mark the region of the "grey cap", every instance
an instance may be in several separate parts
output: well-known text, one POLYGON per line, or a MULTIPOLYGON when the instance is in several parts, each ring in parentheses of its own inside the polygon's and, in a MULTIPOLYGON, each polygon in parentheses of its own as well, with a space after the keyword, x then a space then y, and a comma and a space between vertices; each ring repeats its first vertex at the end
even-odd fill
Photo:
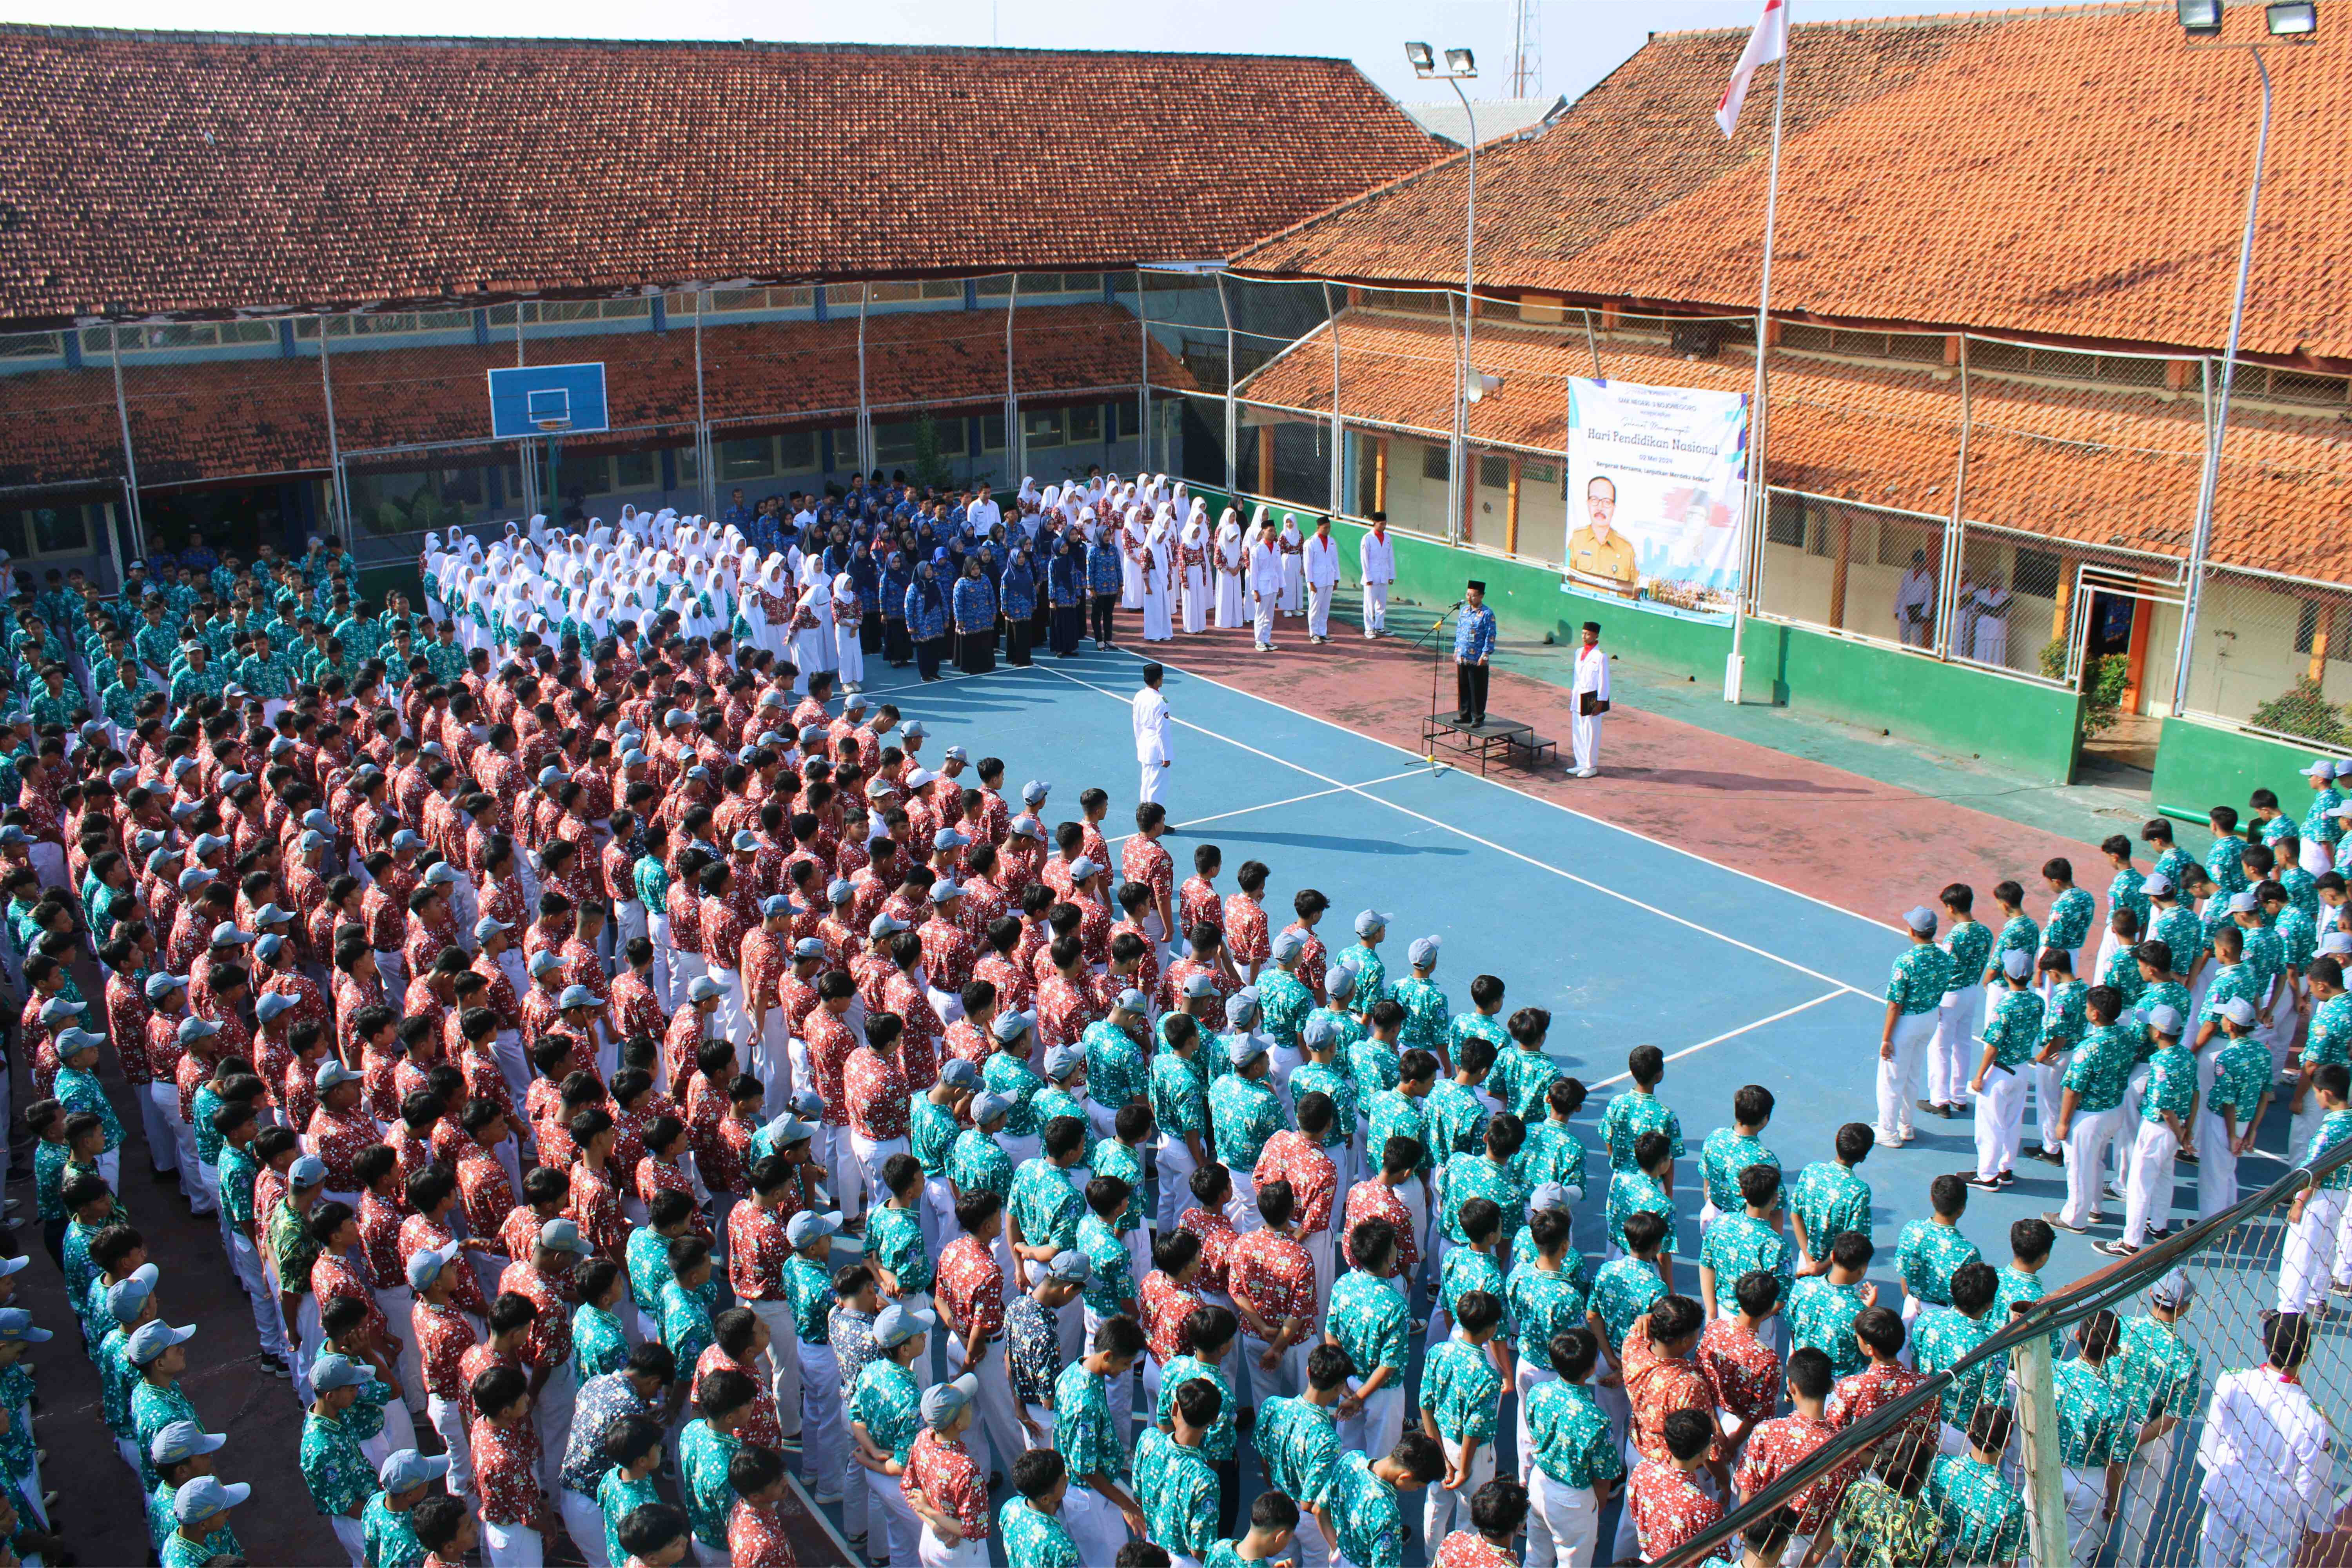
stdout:
POLYGON ((1296 963, 1306 952, 1306 939, 1301 933, 1286 930, 1276 934, 1270 944, 1270 955, 1274 963, 1283 964, 1296 963))
POLYGON ((1091 1265, 1086 1254, 1074 1247, 1058 1252, 1045 1267, 1044 1271, 1047 1279, 1065 1283, 1086 1284, 1091 1277, 1091 1265))
POLYGON ((119 1322, 127 1325, 135 1320, 141 1309, 154 1291, 160 1272, 156 1265, 149 1263, 109 1288, 106 1293, 107 1310, 119 1322))
POLYGON ((2251 889, 2242 889, 2231 897, 2226 907, 2231 914, 2253 913, 2259 910, 2259 900, 2251 889))
POLYGON ((1914 906, 1905 913, 1903 918, 1906 924, 1911 931, 1922 935, 1931 935, 1937 928, 1937 916, 1925 906, 1914 906))
POLYGON ((803 745, 814 745, 824 742, 827 736, 827 731, 825 725, 813 724, 802 727, 798 733, 798 739, 803 745))
POLYGON ((2170 894, 2174 889, 2174 884, 2169 877, 2160 872, 2152 872, 2143 879, 2142 891, 2151 896, 2162 896, 2170 894))
POLYGON ((451 1462, 446 1455, 427 1457, 412 1448, 404 1448, 388 1455, 378 1468, 378 1478, 387 1493, 396 1494, 415 1489, 446 1475, 451 1462))
POLYGON ((875 1319, 871 1331, 877 1342, 886 1349, 897 1346, 937 1326, 938 1319, 935 1313, 925 1309, 895 1302, 884 1307, 875 1319))
POLYGON ((343 1085, 363 1083, 363 1075, 346 1067, 339 1058, 329 1057, 322 1060, 313 1074, 313 1088, 321 1094, 343 1085))
POLYGON ((289 1188, 296 1190, 322 1186, 327 1177, 327 1169, 322 1161, 314 1155, 303 1154, 291 1163, 288 1174, 289 1188))
POLYGON ((2150 1305, 2176 1311, 2194 1300, 2198 1292, 2193 1279, 2182 1268, 2175 1268, 2156 1280, 2146 1291, 2150 1305))
POLYGON ((2337 764, 2333 759, 2320 758, 2313 762, 2303 771, 2305 776, 2315 778, 2326 779, 2333 777, 2337 764))
POLYGON ((158 1319, 142 1325, 130 1335, 127 1342, 127 1353, 133 1366, 147 1366, 171 1346, 183 1343, 194 1337, 196 1331, 193 1324, 176 1328, 158 1319))
POLYGON ((44 1003, 37 1014, 37 1020, 43 1026, 53 1026, 69 1020, 80 1018, 82 1007, 78 1004, 59 996, 44 1003))
POLYGON ((2340 956, 2352 956, 2352 934, 2339 930, 2326 932, 2320 940, 2318 952, 2340 956))
POLYGON ((790 1111, 786 1111, 767 1123, 761 1130, 772 1148, 781 1150, 793 1143, 810 1139, 814 1131, 810 1123, 790 1111))
POLYGON ((175 1032, 177 1040, 184 1046, 210 1037, 219 1032, 219 1025, 192 1014, 181 1020, 175 1032))
POLYGON ((1053 786, 1049 780, 1036 779, 1024 782, 1021 788, 1020 795, 1024 803, 1034 805, 1044 801, 1048 795, 1053 786))
POLYGON ((182 1462, 199 1456, 217 1452, 227 1441, 226 1435, 206 1434, 198 1423, 184 1420, 170 1423, 156 1433, 149 1447, 149 1458, 159 1468, 182 1462))
POLYGON ((306 813, 301 820, 304 826, 326 834, 331 833, 335 829, 331 818, 327 812, 321 809, 314 809, 306 813))
POLYGON ((272 932, 262 936, 255 943, 256 955, 266 961, 274 960, 286 950, 288 944, 285 937, 279 933, 272 932))
POLYGON ((923 1393, 920 1403, 920 1413, 926 1426, 936 1430, 944 1428, 952 1423, 957 1414, 973 1403, 979 1394, 979 1381, 975 1374, 967 1373, 951 1381, 935 1385, 923 1393))
POLYGON ((843 1227, 842 1216, 837 1213, 824 1213, 804 1210, 794 1215, 787 1225, 787 1240, 795 1250, 804 1249, 823 1238, 837 1234, 843 1227))
POLYGON ((1537 1185, 1530 1193, 1528 1205, 1529 1215, 1549 1209, 1569 1209, 1571 1205, 1571 1196, 1567 1185, 1555 1182, 1546 1182, 1537 1185))
POLYGON ((2339 759, 2335 763, 2335 776, 2338 778, 2352 777, 2352 760, 2339 759))
POLYGON ((260 1023, 266 1025, 298 1005, 295 998, 283 993, 272 992, 263 995, 256 1004, 256 1016, 260 1023))
POLYGON ((940 1067, 939 1074, 940 1081, 954 1089, 976 1092, 982 1086, 983 1081, 979 1068, 971 1061, 962 1058, 951 1058, 940 1067))
POLYGON ((1255 1033, 1243 1032, 1225 1037, 1225 1049, 1228 1058, 1236 1069, 1244 1068, 1265 1054, 1265 1041, 1255 1033))
POLYGON ((565 987, 560 994, 557 1005, 560 1011, 567 1011, 578 1008, 595 1009, 607 1005, 606 1002, 583 984, 572 984, 565 987))
POLYGON ((455 886, 459 879, 457 870, 446 860, 435 864, 428 869, 424 879, 425 885, 431 887, 445 886, 455 886))
POLYGON ((536 978, 547 973, 560 972, 562 967, 562 960, 553 950, 542 949, 530 958, 527 966, 530 976, 536 978))
POLYGON ((2032 972, 2033 955, 2023 948, 2013 948, 2003 952, 2001 964, 2004 974, 2012 979, 2026 979, 2032 972))
POLYGON ((69 1027, 58 1032, 54 1040, 55 1048, 60 1059, 68 1059, 86 1050, 93 1050, 104 1045, 104 1037, 78 1027, 69 1027))
POLYGON ((568 1218, 559 1217, 547 1221, 541 1228, 536 1243, 541 1248, 584 1257, 591 1253, 592 1249, 582 1236, 575 1222, 568 1218))
POLYGON ((1045 837, 1042 824, 1034 817, 1024 814, 1013 817, 1008 827, 1011 835, 1040 840, 1045 837))
POLYGON ((849 879, 837 878, 829 882, 826 892, 829 904, 841 904, 854 901, 856 895, 856 886, 849 879))
POLYGON ((423 1250, 410 1254, 405 1262, 405 1275, 412 1289, 420 1290, 429 1287, 449 1263, 460 1253, 460 1243, 453 1241, 442 1247, 423 1250))
POLYGON ((1015 1104, 1012 1098, 992 1091, 982 1093, 974 1098, 970 1107, 975 1129, 983 1126, 988 1122, 1006 1115, 1015 1104))
POLYGON ((905 931, 911 928, 906 922, 898 920, 886 912, 877 914, 869 924, 869 937, 877 939, 905 931))
POLYGON ((1327 1016, 1309 1016, 1301 1030, 1303 1045, 1308 1050, 1320 1050, 1331 1047, 1334 1044, 1337 1032, 1333 1020, 1327 1016))
POLYGON ((1353 928, 1357 935, 1361 937, 1370 935, 1373 931, 1385 931, 1391 918, 1384 913, 1368 909, 1359 913, 1355 918, 1353 928))
POLYGON ((2168 1005, 2159 1005, 2146 1011, 2144 1022, 2158 1035, 2166 1037, 2178 1038, 2181 1033, 2183 1019, 2179 1010, 2168 1005))
POLYGON ((1082 855, 1070 864, 1068 873, 1073 882, 1083 882, 1100 873, 1103 868, 1090 858, 1082 855))
POLYGON ((496 935, 509 931, 514 928, 511 924, 499 921, 494 917, 486 915, 477 921, 473 931, 478 942, 485 942, 496 935))
POLYGON ((375 1382, 374 1371, 364 1363, 335 1352, 328 1352, 316 1357, 309 1374, 313 1387, 320 1392, 327 1392, 347 1387, 359 1388, 375 1382))
POLYGON ((1034 1022, 1033 1015, 1016 1010, 999 1013, 992 1022, 991 1032, 998 1042, 1009 1044, 1031 1031, 1034 1022))
POLYGON ((2241 1027, 2252 1027, 2257 1021, 2258 1010, 2253 1003, 2245 996, 2232 997, 2221 1006, 2221 1016, 2226 1021, 2241 1027))
POLYGON ((720 983, 707 975, 700 975, 690 982, 688 991, 689 1001, 696 1003, 716 999, 724 994, 724 989, 720 983))
POLYGON ((793 955, 795 960, 820 960, 827 955, 826 944, 822 938, 812 936, 799 939, 793 943, 793 955))
POLYGON ((1342 963, 1334 967, 1327 977, 1327 987, 1330 995, 1337 1000, 1345 1000, 1351 996, 1359 977, 1359 973, 1353 965, 1342 963))
POLYGON ((943 754, 943 762, 964 763, 968 763, 970 760, 968 752, 965 748, 960 745, 951 745, 947 747, 943 754))
POLYGON ((1049 1081, 1061 1082, 1086 1066, 1087 1053, 1083 1047, 1071 1044, 1063 1044, 1053 1047, 1045 1053, 1042 1066, 1043 1076, 1049 1081))
POLYGON ((1183 994, 1189 999, 1205 998, 1216 994, 1218 991, 1213 976, 1205 972, 1198 972, 1187 976, 1183 984, 1183 994))
POLYGON ((224 1483, 217 1477, 206 1475, 192 1479, 182 1485, 174 1494, 172 1506, 174 1519, 184 1526, 201 1522, 247 1501, 253 1490, 247 1483, 224 1483))
POLYGON ((1245 1028, 1257 1016, 1260 999, 1255 987, 1244 987, 1226 998, 1225 1013, 1228 1023, 1236 1028, 1245 1028))

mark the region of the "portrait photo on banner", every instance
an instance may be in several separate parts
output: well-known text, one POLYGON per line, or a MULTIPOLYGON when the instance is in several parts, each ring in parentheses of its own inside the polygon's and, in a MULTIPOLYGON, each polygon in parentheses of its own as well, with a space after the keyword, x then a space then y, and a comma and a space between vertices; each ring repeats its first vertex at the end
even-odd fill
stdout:
POLYGON ((1747 503, 1748 397, 1743 394, 1571 377, 1567 437, 1568 487, 1563 591, 1620 597, 1642 608, 1696 618, 1728 620, 1741 585, 1741 512, 1747 503))

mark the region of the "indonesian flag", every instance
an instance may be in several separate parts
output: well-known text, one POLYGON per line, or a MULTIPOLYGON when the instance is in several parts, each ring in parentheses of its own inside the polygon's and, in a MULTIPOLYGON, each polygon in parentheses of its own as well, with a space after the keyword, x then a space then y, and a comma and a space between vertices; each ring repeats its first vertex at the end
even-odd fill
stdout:
POLYGON ((1763 12, 1734 68, 1714 117, 1727 139, 1732 138, 1745 98, 1754 76, 1762 68, 1783 59, 1787 49, 1788 16, 1785 0, 1765 0, 1763 12))

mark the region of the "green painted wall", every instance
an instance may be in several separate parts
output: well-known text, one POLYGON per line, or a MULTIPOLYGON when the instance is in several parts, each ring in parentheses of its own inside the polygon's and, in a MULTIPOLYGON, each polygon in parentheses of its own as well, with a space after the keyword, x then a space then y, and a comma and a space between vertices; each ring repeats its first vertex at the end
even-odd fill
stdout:
POLYGON ((2284 811, 2299 819, 2308 806, 2309 788, 2300 771, 2317 756, 2341 754, 2313 746, 2300 747, 2189 719, 2167 718, 2162 724, 2154 776, 2154 799, 2157 805, 2179 807, 2201 814, 2215 805, 2230 805, 2245 816, 2252 790, 2266 786, 2275 793, 2284 811))
MULTIPOLYGON (((2079 753, 2077 695, 1779 623, 1749 619, 1745 637, 1748 695, 1905 738, 2046 780, 2070 783, 2079 753)), ((1453 603, 1466 578, 1481 577, 1506 635, 1570 644, 1583 619, 1601 620, 1609 644, 1622 657, 1662 670, 1719 682, 1730 644, 1730 628, 1636 610, 1612 600, 1560 592, 1557 572, 1394 532, 1398 572, 1395 595, 1435 606, 1453 603)), ((1343 537, 1343 571, 1352 582, 1361 525, 1334 520, 1334 533, 1343 537)), ((1195 486, 1213 514, 1226 503, 1222 492, 1195 486)), ((1308 530, 1318 513, 1310 509, 1269 507, 1269 512, 1294 511, 1308 530)))

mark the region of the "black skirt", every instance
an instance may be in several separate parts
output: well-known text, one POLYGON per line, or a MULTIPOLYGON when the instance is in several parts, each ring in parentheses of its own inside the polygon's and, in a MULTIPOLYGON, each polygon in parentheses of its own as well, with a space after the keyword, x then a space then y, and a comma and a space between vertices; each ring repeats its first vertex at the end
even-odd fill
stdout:
POLYGON ((956 634, 956 661, 958 668, 967 674, 986 674, 995 669, 996 644, 993 625, 975 632, 956 634))
POLYGON ((915 657, 915 646, 909 635, 908 621, 902 618, 891 617, 884 621, 883 647, 887 663, 895 668, 902 668, 915 657))
POLYGON ((861 617, 859 631, 859 644, 862 654, 871 656, 881 651, 885 645, 884 617, 878 609, 866 611, 861 617))

